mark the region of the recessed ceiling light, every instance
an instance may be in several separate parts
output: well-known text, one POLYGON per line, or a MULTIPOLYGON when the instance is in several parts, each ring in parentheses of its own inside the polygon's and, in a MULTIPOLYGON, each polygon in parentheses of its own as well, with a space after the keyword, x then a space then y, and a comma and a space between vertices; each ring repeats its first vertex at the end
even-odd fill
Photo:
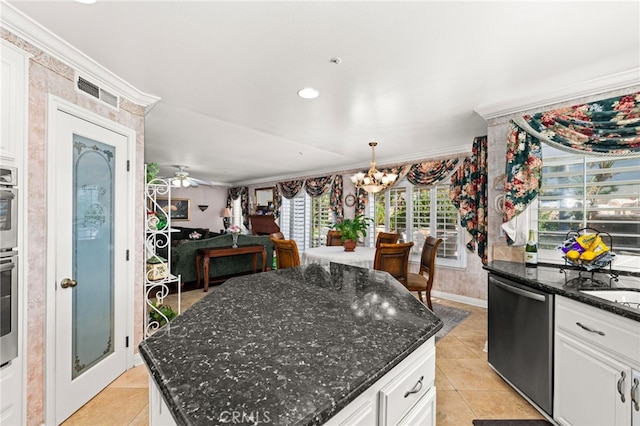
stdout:
POLYGON ((75 0, 75 2, 83 4, 94 4, 98 1, 96 0, 75 0))
POLYGON ((296 93, 300 96, 305 99, 312 99, 317 98, 319 95, 318 89, 317 91, 316 89, 309 87, 301 89, 296 93))

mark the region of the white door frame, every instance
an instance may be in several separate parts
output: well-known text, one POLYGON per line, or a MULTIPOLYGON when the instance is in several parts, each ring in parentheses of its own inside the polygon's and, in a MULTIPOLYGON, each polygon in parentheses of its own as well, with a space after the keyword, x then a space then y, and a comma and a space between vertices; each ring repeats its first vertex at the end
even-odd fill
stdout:
POLYGON ((131 207, 127 222, 127 233, 130 237, 127 245, 131 253, 129 261, 125 267, 126 280, 130 285, 126 292, 128 303, 128 308, 125 314, 126 330, 127 334, 130 338, 127 350, 127 368, 134 366, 133 344, 134 340, 135 276, 135 262, 136 256, 133 255, 135 246, 136 176, 135 159, 136 131, 119 124, 53 95, 49 94, 47 98, 47 149, 46 162, 47 176, 46 194, 47 198, 46 247, 46 277, 45 302, 46 306, 45 325, 45 424, 55 424, 56 390, 55 376, 56 360, 56 335, 55 318, 56 308, 55 243, 51 237, 54 233, 55 223, 54 195, 58 189, 58 170, 51 164, 54 153, 56 129, 56 111, 62 111, 117 133, 121 134, 127 138, 127 154, 130 161, 130 170, 126 179, 128 190, 127 198, 131 207))

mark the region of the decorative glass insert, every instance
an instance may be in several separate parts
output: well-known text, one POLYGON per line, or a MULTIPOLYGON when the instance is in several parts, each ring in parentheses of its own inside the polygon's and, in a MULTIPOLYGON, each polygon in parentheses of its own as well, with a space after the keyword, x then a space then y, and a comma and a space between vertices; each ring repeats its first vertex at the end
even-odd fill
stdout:
POLYGON ((78 284, 72 290, 72 378, 75 379, 114 351, 114 221, 114 170, 115 148, 105 144, 76 135, 73 136, 73 222, 72 226, 73 266, 73 276, 78 284))

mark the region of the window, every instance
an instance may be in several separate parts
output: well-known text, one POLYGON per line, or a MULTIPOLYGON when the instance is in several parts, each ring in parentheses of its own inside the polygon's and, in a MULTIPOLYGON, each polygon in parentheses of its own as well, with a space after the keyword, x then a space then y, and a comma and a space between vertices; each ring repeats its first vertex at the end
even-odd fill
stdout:
POLYGON ((561 252, 555 248, 567 239, 567 232, 586 227, 609 233, 612 238, 612 251, 617 254, 614 263, 614 269, 625 269, 640 270, 640 157, 599 157, 563 152, 543 143, 542 187, 532 215, 532 228, 538 229, 539 255, 541 260, 556 263, 562 263, 561 252))
POLYGON ((438 185, 434 187, 416 187, 406 182, 400 182, 394 187, 386 191, 370 196, 370 204, 374 206, 368 210, 367 214, 374 218, 375 230, 368 239, 369 245, 374 245, 378 233, 383 231, 400 233, 402 242, 414 241, 411 260, 415 262, 419 262, 424 242, 427 236, 431 235, 444 240, 438 249, 436 261, 438 265, 454 267, 466 267, 466 256, 464 248, 463 234, 460 230, 458 212, 449 199, 449 185, 438 185))
POLYGON ((311 201, 311 225, 310 230, 311 234, 310 243, 310 247, 317 247, 326 244, 326 234, 331 228, 334 222, 333 218, 334 214, 330 209, 330 191, 326 191, 322 196, 316 197, 310 197, 311 201))
POLYGON ((242 227, 240 228, 244 228, 242 214, 241 201, 241 197, 236 198, 238 199, 232 200, 232 206, 231 204, 232 212, 233 216, 229 225, 237 225, 242 227))
POLYGON ((327 231, 331 228, 334 221, 334 215, 330 208, 330 195, 328 190, 324 195, 317 197, 311 197, 303 191, 291 200, 283 198, 282 202, 280 220, 280 228, 286 238, 295 240, 301 252, 306 248, 319 246, 325 244, 327 231))

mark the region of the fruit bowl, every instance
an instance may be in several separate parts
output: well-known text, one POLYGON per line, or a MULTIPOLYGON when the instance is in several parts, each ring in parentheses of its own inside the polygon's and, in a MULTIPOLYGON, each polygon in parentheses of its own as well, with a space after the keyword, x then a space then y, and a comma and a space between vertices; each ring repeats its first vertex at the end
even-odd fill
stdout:
POLYGON ((563 257, 567 264, 584 268, 588 271, 605 268, 610 265, 615 255, 610 249, 611 241, 611 237, 607 234, 602 234, 594 230, 596 232, 587 232, 591 228, 584 228, 573 233, 569 233, 565 242, 557 248, 564 253, 563 257), (603 235, 608 236, 608 242, 608 246, 603 239, 603 235))

